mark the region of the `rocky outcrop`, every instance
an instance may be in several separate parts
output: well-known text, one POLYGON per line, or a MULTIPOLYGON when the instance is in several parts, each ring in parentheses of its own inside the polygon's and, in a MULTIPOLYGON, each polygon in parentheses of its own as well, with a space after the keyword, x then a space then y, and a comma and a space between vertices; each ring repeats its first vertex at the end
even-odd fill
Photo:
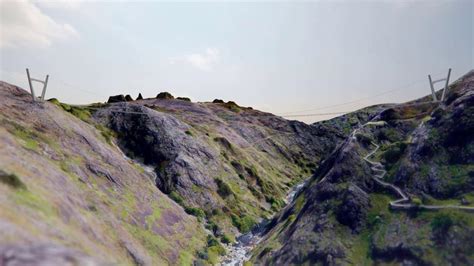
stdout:
POLYGON ((114 143, 114 133, 93 121, 87 108, 77 107, 70 112, 52 102, 32 103, 30 95, 22 89, 0 81, 0 265, 79 265, 132 264, 138 262, 144 265, 189 264, 197 258, 196 253, 206 246, 206 234, 201 224, 181 207, 159 190, 151 180, 153 176, 145 171, 142 166, 128 159, 114 143))
POLYGON ((113 96, 110 96, 107 102, 108 103, 127 102, 125 101, 127 101, 124 95, 117 95, 113 96))
POLYGON ((473 133, 474 70, 450 86, 446 102, 442 104, 432 104, 428 96, 405 104, 370 107, 376 114, 354 113, 313 125, 317 127, 329 126, 347 138, 317 169, 308 185, 293 203, 273 220, 266 236, 255 251, 252 259, 255 263, 292 265, 309 264, 323 264, 328 265, 396 263, 411 265, 471 265, 473 260, 474 240, 467 235, 472 234, 472 214, 468 209, 456 208, 465 202, 465 198, 474 193, 473 180, 474 137, 473 133), (394 210, 390 208, 393 196, 400 197, 383 184, 391 184, 408 195, 408 199, 414 207, 394 210), (423 206, 436 206, 427 211, 417 206, 423 206), (378 178, 383 178, 382 182, 373 182, 378 178))
POLYGON ((174 99, 174 96, 172 95, 168 92, 160 92, 156 97, 156 99, 174 99))

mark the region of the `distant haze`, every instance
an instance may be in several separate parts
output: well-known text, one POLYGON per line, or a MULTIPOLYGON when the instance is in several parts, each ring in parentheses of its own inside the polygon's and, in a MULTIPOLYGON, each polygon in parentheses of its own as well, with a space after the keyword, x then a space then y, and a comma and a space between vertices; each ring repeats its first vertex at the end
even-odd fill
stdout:
MULTIPOLYGON (((239 104, 278 114, 286 113, 307 115, 348 111, 372 104, 387 102, 403 102, 429 93, 427 74, 437 74, 435 78, 442 78, 451 66, 453 81, 474 67, 474 1, 344 1, 330 2, 194 3, 122 2, 28 1, 22 2, 0 0, 0 79, 28 89, 25 68, 29 67, 33 76, 39 78, 50 73, 47 98, 55 97, 64 102, 80 104, 107 100, 109 95, 130 94, 135 98, 140 91, 144 97, 153 97, 161 91, 170 91, 173 95, 190 97, 193 101, 232 100, 239 104)), ((309 122, 327 119, 335 115, 320 115, 291 118, 309 122)))

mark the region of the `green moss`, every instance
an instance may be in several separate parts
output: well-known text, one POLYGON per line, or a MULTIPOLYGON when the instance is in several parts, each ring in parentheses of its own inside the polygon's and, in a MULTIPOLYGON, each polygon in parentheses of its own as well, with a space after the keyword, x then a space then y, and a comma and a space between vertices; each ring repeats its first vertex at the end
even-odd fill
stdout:
POLYGON ((158 251, 163 257, 165 251, 169 246, 167 241, 160 235, 153 232, 131 224, 126 224, 128 231, 137 239, 139 239, 144 246, 151 254, 156 254, 158 251))
POLYGON ((60 107, 65 111, 68 112, 82 120, 88 123, 92 122, 91 121, 91 114, 87 107, 82 107, 72 106, 64 103, 60 103, 57 99, 54 98, 49 100, 48 101, 60 107))
POLYGON ((24 148, 35 151, 37 151, 39 147, 39 145, 37 141, 38 136, 33 132, 23 127, 18 124, 14 124, 15 128, 12 133, 15 136, 19 138, 23 141, 22 143, 24 148))
POLYGON ((298 214, 301 210, 303 207, 305 200, 305 198, 304 193, 301 193, 297 198, 294 204, 294 206, 293 213, 298 214))
POLYGON ((157 206, 153 206, 153 210, 152 214, 146 217, 146 222, 148 226, 148 228, 150 228, 158 221, 161 216, 161 209, 157 206))
POLYGON ((47 217, 52 217, 56 215, 55 209, 52 207, 48 201, 42 198, 42 197, 27 190, 18 190, 13 196, 15 203, 17 204, 26 206, 36 211, 38 211, 47 217))
POLYGON ((112 144, 112 140, 118 135, 115 132, 108 128, 100 124, 95 124, 95 128, 99 131, 104 138, 108 144, 112 144))
POLYGON ((17 189, 22 189, 26 190, 26 186, 17 175, 13 174, 8 174, 5 172, 0 170, 0 182, 9 186, 12 188, 17 189))
POLYGON ((172 191, 169 195, 170 198, 180 205, 183 206, 184 202, 184 200, 176 191, 172 191))

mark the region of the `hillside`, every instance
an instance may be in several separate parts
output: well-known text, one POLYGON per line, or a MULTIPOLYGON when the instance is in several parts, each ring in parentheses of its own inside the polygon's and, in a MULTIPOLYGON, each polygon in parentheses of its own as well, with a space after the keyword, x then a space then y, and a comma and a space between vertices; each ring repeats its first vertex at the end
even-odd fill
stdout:
POLYGON ((307 264, 322 264, 333 265, 356 264, 457 265, 472 265, 474 261, 474 226, 473 222, 474 202, 474 70, 450 86, 445 103, 430 103, 428 97, 404 104, 389 106, 367 122, 354 129, 348 138, 320 165, 307 186, 297 197, 295 201, 273 220, 264 239, 253 253, 252 261, 278 265, 307 264))
POLYGON ((451 85, 445 103, 433 103, 426 97, 402 104, 387 104, 372 106, 332 119, 310 125, 220 100, 196 103, 187 98, 161 93, 154 98, 132 100, 131 96, 111 96, 109 102, 78 106, 62 103, 55 99, 33 103, 28 91, 0 81, 0 264, 99 265, 212 265, 249 260, 258 265, 326 264, 418 264, 422 265, 473 264, 474 161, 474 71, 451 85))
MULTIPOLYGON (((348 134, 345 130, 326 124, 309 125, 296 121, 289 121, 271 114, 239 106, 233 102, 194 103, 184 98, 161 97, 124 102, 83 106, 71 106, 52 99, 46 102, 32 103, 29 94, 21 88, 2 82, 0 86, 1 133, 0 168, 2 193, 0 219, 2 226, 0 256, 12 262, 20 261, 25 257, 34 264, 43 260, 58 264, 69 260, 77 262, 142 264, 146 265, 167 264, 188 264, 196 260, 205 263, 216 263, 225 252, 221 243, 233 243, 237 236, 248 232, 259 222, 270 218, 285 205, 286 195, 291 187, 309 177, 316 166, 348 134)), ((337 123, 345 129, 359 123, 358 117, 347 121, 337 123)))

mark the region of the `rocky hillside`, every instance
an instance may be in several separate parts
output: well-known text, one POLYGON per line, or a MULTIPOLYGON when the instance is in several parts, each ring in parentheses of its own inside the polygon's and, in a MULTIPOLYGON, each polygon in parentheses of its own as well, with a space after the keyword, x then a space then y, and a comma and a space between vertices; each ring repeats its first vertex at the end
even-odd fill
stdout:
MULTIPOLYGON (((185 213, 182 208, 158 189, 152 177, 139 165, 126 158, 110 137, 110 131, 100 125, 87 123, 52 103, 32 103, 30 95, 20 88, 1 82, 0 90, 0 265, 7 265, 36 265, 41 262, 57 265, 75 264, 80 265, 91 265, 107 263, 160 265, 167 264, 189 264, 195 259, 197 251, 205 248, 206 234, 196 218, 185 213)), ((75 115, 82 116, 76 110, 75 115)))
POLYGON ((352 131, 348 138, 320 165, 307 186, 297 197, 293 204, 284 209, 273 221, 265 238, 254 252, 252 261, 265 264, 289 265, 294 264, 324 264, 328 265, 355 264, 386 264, 399 263, 409 265, 473 265, 474 259, 474 70, 451 85, 445 101, 441 103, 430 103, 430 96, 404 104, 386 106, 376 115, 352 131))
POLYGON ((29 94, 21 88, 0 82, 0 146, 0 181, 1 197, 0 224, 1 228, 0 260, 21 263, 52 260, 53 265, 71 261, 78 262, 159 265, 166 264, 217 263, 225 251, 221 244, 235 242, 235 237, 252 229, 258 222, 271 217, 285 205, 285 196, 292 186, 310 176, 318 164, 347 136, 350 129, 367 119, 378 107, 360 111, 360 117, 350 115, 333 124, 308 125, 297 121, 291 121, 230 102, 194 103, 187 98, 176 98, 168 93, 160 93, 156 98, 132 100, 129 95, 110 97, 109 103, 84 106, 71 106, 52 99, 46 102, 32 103, 29 94))

